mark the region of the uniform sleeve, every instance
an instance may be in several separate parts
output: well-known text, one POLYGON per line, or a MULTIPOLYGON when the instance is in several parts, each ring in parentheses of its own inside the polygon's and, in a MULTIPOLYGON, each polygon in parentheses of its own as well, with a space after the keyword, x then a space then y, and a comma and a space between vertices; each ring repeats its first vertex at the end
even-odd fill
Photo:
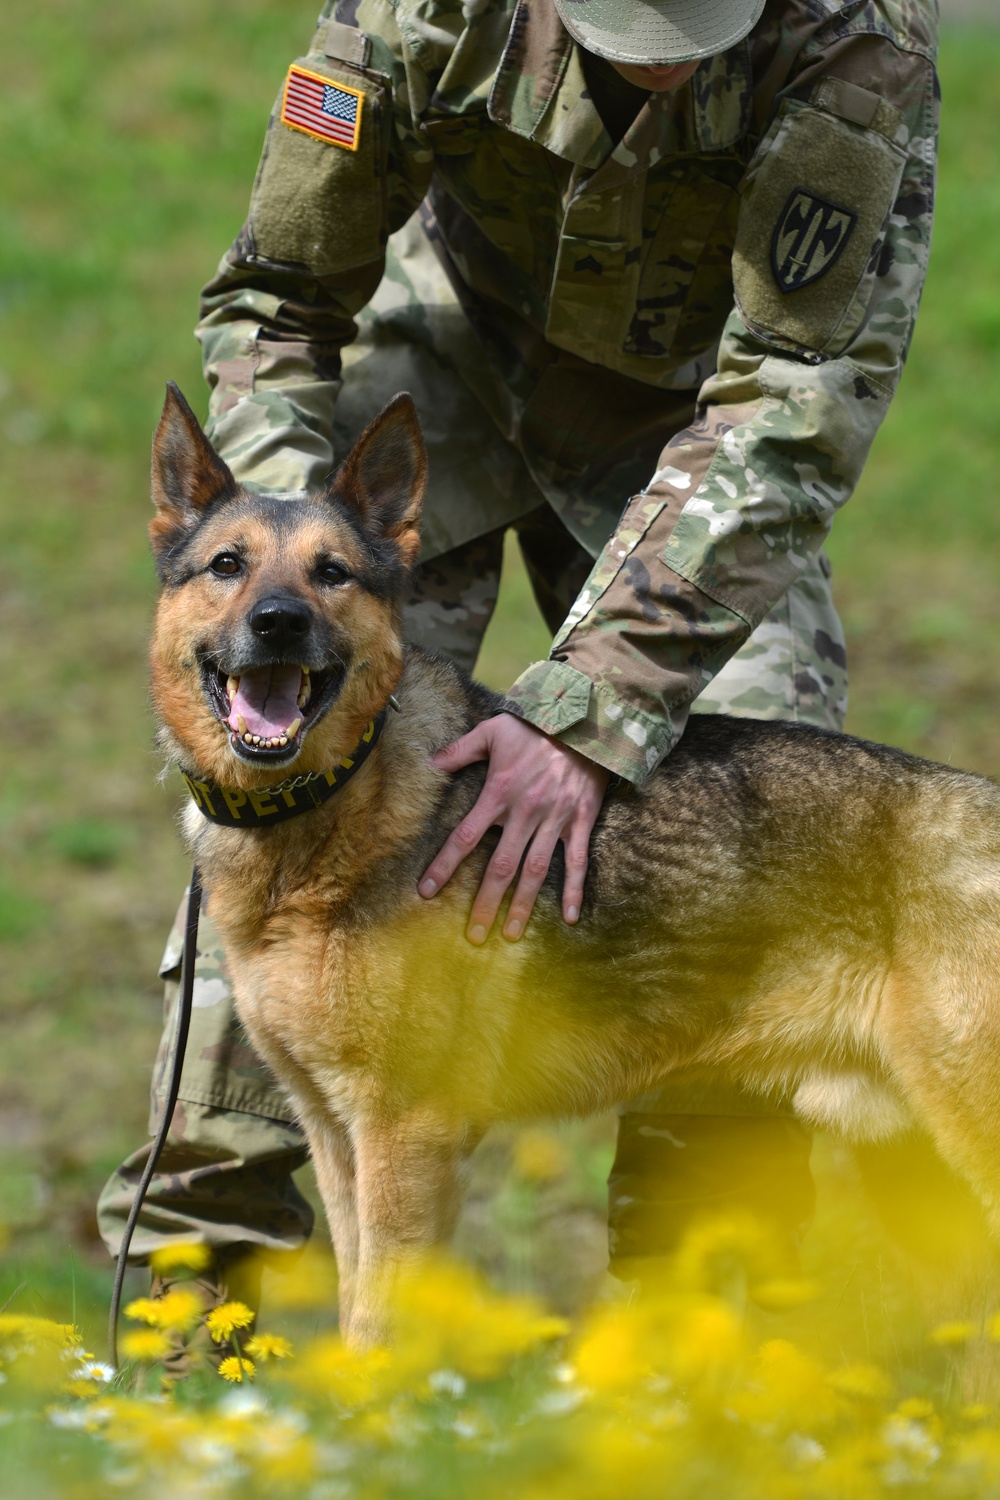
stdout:
POLYGON ((272 112, 245 225, 203 293, 198 336, 211 394, 207 432, 238 479, 252 488, 287 492, 316 488, 334 467, 331 434, 334 405, 340 387, 341 349, 356 336, 355 316, 373 295, 383 274, 387 236, 404 223, 426 193, 433 158, 415 123, 430 91, 426 75, 402 39, 388 0, 362 0, 347 7, 352 25, 338 21, 328 0, 309 53, 292 65, 272 112), (318 101, 332 101, 334 116, 308 114, 318 101), (303 99, 285 99, 290 80, 303 99))
POLYGON ((929 249, 937 120, 937 82, 928 56, 869 36, 841 41, 812 63, 808 84, 786 96, 746 175, 733 263, 735 306, 723 330, 716 372, 702 385, 694 424, 668 441, 649 486, 631 501, 555 642, 550 660, 530 666, 508 694, 511 710, 619 775, 639 784, 681 737, 690 704, 772 608, 822 545, 837 510, 851 495, 900 376, 918 307, 929 249))

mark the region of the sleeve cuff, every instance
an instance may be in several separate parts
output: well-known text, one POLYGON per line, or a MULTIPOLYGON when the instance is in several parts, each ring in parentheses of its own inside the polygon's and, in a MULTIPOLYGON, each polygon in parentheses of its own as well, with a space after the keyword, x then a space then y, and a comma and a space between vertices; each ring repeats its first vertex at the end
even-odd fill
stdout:
POLYGON ((618 776, 634 784, 641 784, 681 737, 688 715, 687 703, 667 711, 657 719, 619 700, 605 685, 594 684, 585 674, 563 661, 536 662, 523 672, 506 695, 505 708, 618 776))

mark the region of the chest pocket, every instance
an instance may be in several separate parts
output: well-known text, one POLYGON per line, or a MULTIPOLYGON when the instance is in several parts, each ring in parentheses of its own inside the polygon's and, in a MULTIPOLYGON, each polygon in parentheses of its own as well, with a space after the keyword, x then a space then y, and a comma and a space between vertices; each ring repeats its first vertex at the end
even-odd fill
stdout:
POLYGON ((311 55, 293 64, 273 111, 252 194, 247 229, 252 252, 258 259, 304 266, 316 276, 330 275, 376 259, 381 255, 387 238, 386 175, 388 117, 385 91, 378 76, 324 56, 311 55), (285 122, 285 116, 301 122, 296 129, 285 122), (300 91, 287 104, 292 86, 300 91))
POLYGON ((648 360, 679 354, 685 359, 708 348, 717 338, 732 303, 731 258, 737 220, 738 198, 735 185, 743 169, 736 163, 728 177, 710 174, 701 163, 689 162, 673 167, 664 181, 651 185, 647 193, 643 227, 644 248, 634 310, 623 345, 626 353, 648 360))

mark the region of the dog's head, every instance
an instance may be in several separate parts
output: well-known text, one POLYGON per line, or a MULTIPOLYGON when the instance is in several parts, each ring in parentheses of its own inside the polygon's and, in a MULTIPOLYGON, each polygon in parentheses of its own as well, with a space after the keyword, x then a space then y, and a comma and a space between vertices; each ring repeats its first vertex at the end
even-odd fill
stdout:
POLYGON ((265 785, 287 768, 295 773, 326 770, 348 752, 397 684, 402 664, 400 613, 419 545, 418 523, 426 476, 426 455, 412 398, 401 393, 374 419, 322 493, 297 501, 244 491, 210 444, 180 392, 170 384, 153 446, 151 543, 163 587, 152 645, 152 689, 167 752, 198 773, 224 784, 253 788, 265 785))

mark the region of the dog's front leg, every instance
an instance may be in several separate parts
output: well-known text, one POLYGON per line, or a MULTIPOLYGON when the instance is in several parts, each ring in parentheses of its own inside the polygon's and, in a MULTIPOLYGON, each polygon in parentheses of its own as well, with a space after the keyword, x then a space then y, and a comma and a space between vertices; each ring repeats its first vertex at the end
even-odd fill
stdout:
POLYGON ((355 1299, 358 1267, 359 1236, 354 1151, 347 1127, 331 1114, 319 1119, 304 1118, 319 1189, 323 1202, 337 1265, 340 1328, 345 1331, 349 1326, 355 1299))
POLYGON ((450 1240, 461 1207, 466 1163, 482 1133, 436 1117, 428 1111, 418 1111, 401 1118, 370 1117, 352 1122, 359 1235, 357 1280, 346 1336, 354 1346, 367 1347, 392 1341, 390 1306, 393 1279, 401 1265, 450 1240))

